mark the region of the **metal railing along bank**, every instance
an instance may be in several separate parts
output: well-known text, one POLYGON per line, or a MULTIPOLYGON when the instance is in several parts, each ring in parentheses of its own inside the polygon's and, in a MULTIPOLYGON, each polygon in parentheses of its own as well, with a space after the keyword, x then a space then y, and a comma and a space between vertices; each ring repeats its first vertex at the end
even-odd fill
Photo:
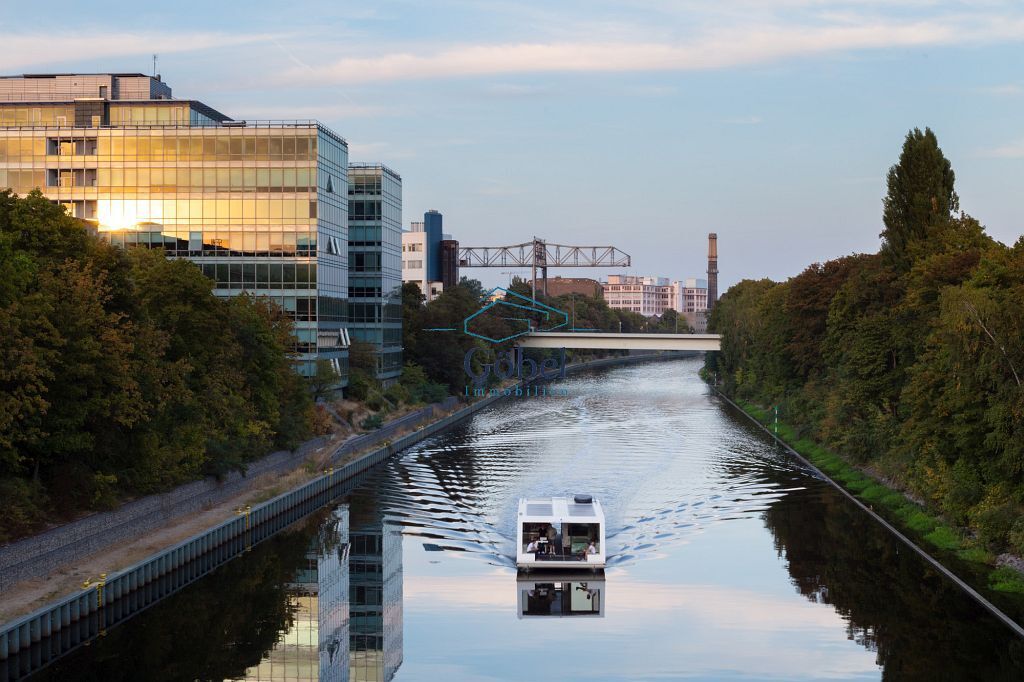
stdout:
MULTIPOLYGON (((84 585, 81 591, 50 604, 0 627, 0 682, 17 680, 40 669, 52 661, 198 579, 262 541, 357 487, 370 469, 405 449, 460 422, 503 397, 501 392, 477 401, 449 415, 393 440, 353 461, 327 471, 302 486, 260 504, 237 509, 234 517, 123 570, 98 576, 84 585)), ((655 359, 650 356, 632 356, 593 361, 568 367, 570 372, 597 367, 655 359)), ((335 450, 330 459, 332 464, 359 448, 358 439, 352 439, 335 450)), ((393 432, 408 426, 421 416, 419 411, 388 425, 387 430, 393 432)), ((451 398, 436 406, 443 409, 453 407, 458 400, 451 398)))

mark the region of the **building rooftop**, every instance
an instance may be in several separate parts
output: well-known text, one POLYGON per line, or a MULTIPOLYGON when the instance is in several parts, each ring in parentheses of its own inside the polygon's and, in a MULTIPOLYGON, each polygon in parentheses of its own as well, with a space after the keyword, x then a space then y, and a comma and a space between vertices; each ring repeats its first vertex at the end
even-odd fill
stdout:
POLYGON ((556 497, 546 498, 520 499, 518 512, 521 521, 530 521, 547 522, 559 520, 572 520, 580 522, 603 522, 604 518, 600 503, 596 500, 584 504, 576 503, 572 498, 556 497))

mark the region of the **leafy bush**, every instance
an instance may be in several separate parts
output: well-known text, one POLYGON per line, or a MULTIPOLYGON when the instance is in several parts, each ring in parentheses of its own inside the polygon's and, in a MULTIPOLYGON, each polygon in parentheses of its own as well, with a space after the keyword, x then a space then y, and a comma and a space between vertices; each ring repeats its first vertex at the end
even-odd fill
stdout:
POLYGON ((366 416, 359 424, 362 429, 367 430, 375 430, 380 428, 383 424, 383 419, 381 415, 377 414, 366 416))
POLYGON ((410 391, 400 383, 396 383, 387 389, 384 395, 387 399, 397 406, 403 403, 410 403, 410 391))
POLYGON ((349 377, 349 381, 347 391, 347 397, 359 401, 365 401, 372 387, 372 381, 368 375, 363 370, 352 370, 349 377))
POLYGON ((1007 546, 1011 530, 1018 519, 1019 514, 1015 506, 1009 503, 1005 503, 994 506, 986 507, 974 516, 974 524, 977 529, 979 538, 986 547, 996 551, 1001 551, 1007 546))
POLYGON ((1008 544, 1011 551, 1019 556, 1024 556, 1024 515, 1017 518, 1011 527, 1008 536, 1008 544))

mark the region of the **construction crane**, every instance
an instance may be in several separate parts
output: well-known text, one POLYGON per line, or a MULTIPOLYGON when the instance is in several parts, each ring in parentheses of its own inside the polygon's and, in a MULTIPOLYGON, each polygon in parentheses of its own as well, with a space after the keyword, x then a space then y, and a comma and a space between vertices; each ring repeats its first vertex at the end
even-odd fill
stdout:
POLYGON ((520 244, 492 247, 459 246, 459 267, 530 267, 532 271, 532 290, 534 299, 537 293, 537 270, 541 269, 542 285, 542 293, 547 296, 547 268, 552 267, 599 267, 614 268, 629 267, 631 263, 630 256, 613 246, 572 246, 549 243, 542 239, 534 237, 533 241, 520 244))

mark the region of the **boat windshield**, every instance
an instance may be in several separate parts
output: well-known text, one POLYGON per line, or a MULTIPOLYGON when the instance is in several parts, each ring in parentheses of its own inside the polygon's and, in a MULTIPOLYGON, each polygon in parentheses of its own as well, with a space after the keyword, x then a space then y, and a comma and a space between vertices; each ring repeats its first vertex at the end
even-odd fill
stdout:
POLYGON ((523 552, 527 554, 535 554, 538 560, 586 560, 587 555, 600 553, 600 525, 595 523, 559 523, 525 522, 523 526, 523 552))

